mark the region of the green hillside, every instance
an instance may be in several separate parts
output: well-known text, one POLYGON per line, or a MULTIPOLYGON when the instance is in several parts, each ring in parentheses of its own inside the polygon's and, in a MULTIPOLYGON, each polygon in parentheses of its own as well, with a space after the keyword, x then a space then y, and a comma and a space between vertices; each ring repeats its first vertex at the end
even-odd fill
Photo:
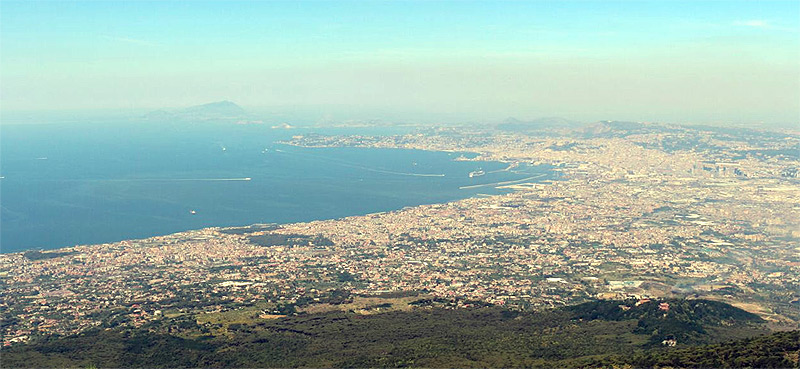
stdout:
MULTIPOLYGON (((136 329, 125 328, 101 329, 76 336, 48 339, 2 351, 3 367, 265 367, 502 367, 603 366, 615 364, 654 365, 692 357, 703 350, 729 346, 697 346, 746 337, 755 337, 768 333, 759 317, 721 302, 676 299, 643 303, 637 306, 634 301, 601 301, 536 313, 510 311, 496 307, 453 309, 423 305, 409 311, 392 310, 367 314, 343 311, 299 315, 277 319, 252 319, 233 323, 198 321, 196 316, 188 315, 157 321, 136 329), (675 347, 669 347, 665 340, 677 340, 675 347)), ((734 344, 742 347, 775 345, 778 353, 791 349, 791 341, 798 342, 795 333, 761 338, 734 344)), ((767 361, 759 361, 761 352, 740 351, 753 360, 743 362, 776 363, 773 352, 767 361)))
POLYGON ((586 367, 618 367, 627 365, 643 368, 671 367, 677 368, 800 368, 800 331, 796 331, 780 332, 769 335, 733 341, 720 344, 699 346, 666 351, 648 352, 637 354, 633 356, 611 356, 581 364, 586 367))

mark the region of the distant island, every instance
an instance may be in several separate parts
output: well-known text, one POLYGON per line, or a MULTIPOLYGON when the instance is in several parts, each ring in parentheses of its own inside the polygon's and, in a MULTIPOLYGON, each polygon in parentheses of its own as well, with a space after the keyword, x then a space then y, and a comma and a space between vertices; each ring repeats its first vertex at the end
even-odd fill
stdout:
POLYGON ((247 120, 250 114, 236 103, 225 100, 174 110, 161 109, 145 114, 143 118, 153 121, 169 120, 190 121, 206 121, 210 120, 233 121, 246 121, 251 124, 253 122, 247 120))

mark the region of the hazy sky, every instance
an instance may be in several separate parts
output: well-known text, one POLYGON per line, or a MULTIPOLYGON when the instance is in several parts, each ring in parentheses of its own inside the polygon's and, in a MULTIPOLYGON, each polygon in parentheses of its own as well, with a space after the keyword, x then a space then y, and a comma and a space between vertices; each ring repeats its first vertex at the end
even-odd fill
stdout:
POLYGON ((186 106, 227 99, 253 109, 278 109, 298 106, 330 111, 397 116, 454 117, 460 119, 501 119, 505 117, 561 116, 576 119, 616 119, 711 122, 798 122, 800 115, 800 1, 772 2, 727 2, 630 1, 615 3, 596 1, 552 2, 379 1, 307 2, 86 1, 1 1, 0 6, 0 108, 3 112, 76 109, 143 109, 186 106))

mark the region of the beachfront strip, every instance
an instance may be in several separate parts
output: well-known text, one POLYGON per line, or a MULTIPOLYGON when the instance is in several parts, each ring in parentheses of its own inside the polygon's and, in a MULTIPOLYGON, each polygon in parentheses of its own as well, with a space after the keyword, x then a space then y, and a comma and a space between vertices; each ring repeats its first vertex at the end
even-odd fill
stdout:
POLYGON ((73 334, 93 327, 140 326, 148 321, 185 314, 202 314, 265 304, 265 318, 295 313, 295 306, 337 301, 355 294, 372 295, 403 291, 419 291, 452 301, 452 307, 466 306, 475 301, 525 309, 545 308, 600 298, 696 296, 726 301, 762 315, 776 325, 797 327, 800 317, 800 183, 798 178, 800 134, 788 132, 723 133, 693 128, 652 125, 626 131, 611 124, 593 131, 544 136, 518 133, 442 129, 421 134, 379 137, 353 136, 296 136, 289 144, 307 147, 356 146, 475 152, 478 160, 555 165, 560 180, 507 185, 511 193, 340 219, 274 226, 189 231, 161 237, 47 251, 0 255, 2 338, 6 346, 52 334, 73 334))

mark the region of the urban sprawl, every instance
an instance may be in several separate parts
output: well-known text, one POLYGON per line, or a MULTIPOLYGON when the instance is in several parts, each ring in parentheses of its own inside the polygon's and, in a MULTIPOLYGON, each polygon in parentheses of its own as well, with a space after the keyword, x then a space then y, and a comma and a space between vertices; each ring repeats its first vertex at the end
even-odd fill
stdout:
POLYGON ((494 184, 508 192, 447 203, 414 207, 390 212, 295 224, 203 229, 147 239, 0 255, 0 307, 4 347, 46 336, 74 334, 94 327, 141 326, 149 321, 189 314, 205 314, 263 305, 263 320, 298 313, 300 307, 329 303, 353 296, 419 293, 449 302, 453 308, 479 303, 501 305, 514 309, 543 309, 590 300, 619 298, 700 297, 728 302, 760 315, 777 326, 798 328, 800 308, 800 133, 725 129, 638 123, 602 122, 585 128, 538 133, 456 128, 427 129, 419 133, 391 136, 296 136, 285 144, 308 148, 340 146, 434 150, 478 154, 457 159, 506 162, 510 171, 521 166, 550 165, 558 172, 557 179, 494 184))

